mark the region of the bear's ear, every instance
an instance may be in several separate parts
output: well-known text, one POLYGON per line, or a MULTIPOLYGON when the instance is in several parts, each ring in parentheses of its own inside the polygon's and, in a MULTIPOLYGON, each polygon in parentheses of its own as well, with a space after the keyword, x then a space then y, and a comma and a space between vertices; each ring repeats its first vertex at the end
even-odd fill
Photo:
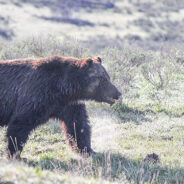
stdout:
POLYGON ((83 63, 83 66, 88 67, 90 67, 93 63, 93 59, 91 58, 86 58, 83 63))
POLYGON ((102 63, 102 59, 98 56, 97 56, 94 58, 97 62, 102 63))

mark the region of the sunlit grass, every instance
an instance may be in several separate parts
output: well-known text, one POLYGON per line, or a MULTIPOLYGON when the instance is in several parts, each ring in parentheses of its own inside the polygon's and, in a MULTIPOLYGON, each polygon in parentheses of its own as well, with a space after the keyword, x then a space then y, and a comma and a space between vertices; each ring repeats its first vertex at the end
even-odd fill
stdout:
MULTIPOLYGON (((73 152, 68 145, 62 132, 60 122, 51 119, 47 124, 38 128, 31 134, 21 156, 27 159, 24 163, 5 160, 5 134, 6 128, 0 129, 0 157, 2 161, 0 169, 0 181, 10 180, 19 183, 43 183, 46 179, 48 183, 138 183, 142 184, 149 183, 162 183, 166 184, 175 183, 183 183, 184 179, 184 127, 183 122, 184 118, 183 113, 184 108, 183 103, 183 65, 176 63, 174 55, 172 60, 176 65, 174 72, 166 62, 164 67, 156 67, 158 73, 167 66, 168 72, 171 71, 168 85, 158 86, 160 78, 153 78, 157 82, 152 84, 147 77, 150 77, 153 71, 150 71, 149 75, 145 77, 141 72, 142 66, 148 64, 150 68, 155 65, 157 55, 153 53, 148 53, 145 51, 136 51, 128 49, 121 50, 113 49, 105 49, 103 52, 103 59, 108 71, 112 77, 112 81, 116 84, 123 93, 122 98, 119 102, 111 107, 105 104, 87 103, 87 107, 89 112, 89 117, 92 127, 92 148, 99 154, 87 158, 73 152), (154 164, 149 162, 144 161, 147 155, 153 153, 157 154, 160 161, 154 164), (132 64, 132 59, 137 62, 132 64), (148 59, 154 55, 151 61, 148 59), (145 57, 147 59, 141 60, 145 57)), ((45 40, 32 38, 11 46, 4 46, 0 59, 9 59, 19 57, 26 57, 30 55, 34 58, 61 53, 76 57, 85 57, 90 54, 89 50, 78 46, 76 42, 76 46, 58 41, 56 45, 50 38, 45 40), (35 51, 35 44, 37 48, 35 51)), ((167 73, 163 73, 164 84, 167 84, 167 73)))

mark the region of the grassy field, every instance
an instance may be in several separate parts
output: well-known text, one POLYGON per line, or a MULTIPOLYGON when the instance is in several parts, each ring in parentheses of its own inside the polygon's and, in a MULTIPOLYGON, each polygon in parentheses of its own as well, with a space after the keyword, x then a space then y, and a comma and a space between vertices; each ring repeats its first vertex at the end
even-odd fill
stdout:
POLYGON ((10 161, 5 158, 5 137, 6 127, 0 127, 0 183, 27 184, 71 184, 101 184, 105 183, 130 184, 184 184, 184 71, 184 33, 183 25, 184 15, 184 1, 162 0, 123 0, 108 1, 110 0, 94 1, 87 5, 79 0, 74 1, 54 0, 52 2, 40 0, 5 0, 0 0, 0 60, 23 58, 39 58, 54 55, 71 56, 80 58, 98 55, 102 57, 103 63, 111 77, 112 81, 122 91, 122 98, 113 106, 91 102, 87 102, 87 106, 92 129, 92 148, 99 153, 91 157, 81 156, 72 152, 66 141, 61 129, 60 123, 56 120, 51 120, 45 125, 38 128, 31 134, 22 154, 24 161, 10 161))
MULTIPOLYGON (((103 62, 111 76, 112 80, 119 88, 123 93, 122 98, 119 102, 111 107, 105 104, 97 104, 93 102, 87 103, 92 129, 92 146, 99 154, 88 158, 84 155, 83 157, 72 152, 70 148, 66 143, 65 138, 60 127, 60 123, 55 120, 51 120, 45 125, 40 127, 31 134, 23 152, 22 157, 28 159, 24 162, 10 161, 5 160, 4 148, 5 148, 4 136, 6 128, 1 128, 0 141, 0 155, 2 168, 0 166, 0 181, 10 181, 16 183, 124 183, 184 183, 184 127, 183 120, 184 116, 183 93, 183 83, 184 79, 182 50, 176 50, 164 51, 160 54, 126 47, 126 49, 118 49, 110 48, 102 50, 100 54, 103 58, 103 62), (154 154, 158 155, 158 159, 151 158, 147 159, 149 154, 154 154)), ((90 50, 81 47, 79 43, 71 44, 66 41, 62 42, 53 37, 52 39, 43 37, 38 39, 36 37, 9 45, 2 45, 0 60, 6 59, 21 58, 28 57, 37 58, 60 53, 63 55, 68 55, 76 57, 84 57, 91 55, 90 50)))
POLYGON ((85 47, 89 48, 94 52, 98 52, 106 47, 126 47, 127 45, 136 46, 149 50, 149 49, 158 51, 164 47, 182 47, 184 39, 183 33, 184 5, 183 1, 175 0, 116 0, 101 0, 100 2, 95 0, 72 0, 68 1, 62 0, 52 0, 52 2, 41 0, 0 0, 0 39, 4 42, 14 40, 26 39, 31 36, 52 34, 57 35, 58 39, 64 40, 62 39, 71 37, 81 42, 85 47), (85 1, 92 2, 87 4, 86 5, 85 1))

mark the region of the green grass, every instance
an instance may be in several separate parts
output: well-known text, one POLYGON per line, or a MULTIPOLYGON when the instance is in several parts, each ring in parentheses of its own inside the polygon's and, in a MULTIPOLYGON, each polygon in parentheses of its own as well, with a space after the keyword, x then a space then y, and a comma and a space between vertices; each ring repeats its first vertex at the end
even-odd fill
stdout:
MULTIPOLYGON (((16 183, 54 183, 125 183, 148 184, 152 183, 157 184, 184 183, 184 126, 183 122, 184 118, 184 106, 183 83, 184 79, 183 66, 181 63, 177 63, 176 58, 178 51, 172 54, 172 60, 168 57, 159 56, 155 53, 127 48, 122 50, 108 48, 99 53, 103 58, 103 62, 112 78, 113 83, 115 83, 123 93, 122 98, 119 102, 111 107, 105 104, 87 103, 92 130, 92 148, 98 152, 98 155, 87 158, 72 152, 70 147, 66 143, 65 137, 61 131, 59 122, 51 120, 45 125, 38 128, 31 134, 23 152, 22 157, 28 159, 24 162, 10 161, 5 160, 5 134, 6 128, 0 129, 0 182, 5 181, 10 181, 16 183), (158 155, 160 162, 155 164, 143 161, 147 155, 154 153, 158 155)), ((74 46, 67 42, 62 42, 54 38, 34 38, 10 45, 1 45, 0 59, 6 59, 30 57, 37 58, 50 55, 59 54, 67 56, 82 57, 86 57, 92 55, 88 49, 84 49, 76 42, 74 46)))
MULTIPOLYGON (((30 137, 28 142, 25 147, 22 157, 28 158, 25 163, 12 161, 7 161, 3 158, 4 154, 1 149, 2 165, 0 169, 0 177, 2 181, 13 181, 19 183, 30 183, 34 181, 34 183, 43 183, 46 179, 48 183, 76 183, 104 183, 108 182, 113 183, 115 182, 120 183, 181 183, 184 181, 184 156, 183 147, 184 127, 182 123, 182 119, 169 118, 164 115, 155 120, 153 115, 151 117, 151 121, 144 122, 140 124, 136 124, 132 122, 121 123, 113 122, 113 117, 109 118, 107 113, 105 116, 98 117, 91 115, 91 119, 93 126, 93 148, 100 153, 96 155, 88 158, 84 158, 72 152, 68 145, 65 144, 65 140, 63 135, 60 131, 60 124, 56 122, 52 121, 36 130, 30 137), (150 154, 155 153, 159 156, 160 162, 156 164, 148 163, 143 161, 147 154, 150 154), (114 130, 108 133, 103 133, 111 123, 114 130), (111 146, 107 145, 109 141, 113 144, 111 146), (113 140, 109 133, 113 133, 113 140), (106 125, 109 120, 110 124, 106 125), (16 180, 12 180, 15 176, 16 180)), ((1 147, 4 147, 3 142, 0 143, 1 147)))
POLYGON ((43 170, 38 167, 29 167, 23 163, 11 162, 12 163, 2 160, 0 160, 1 161, 0 178, 0 183, 8 183, 8 182, 20 184, 30 183, 33 184, 43 184, 47 183, 48 184, 52 183, 61 184, 77 184, 75 183, 84 184, 102 184, 100 183, 108 184, 109 182, 91 177, 83 177, 71 175, 70 173, 66 173, 64 174, 60 172, 56 171, 43 170))
POLYGON ((92 146, 98 154, 89 158, 82 157, 71 151, 60 129, 60 124, 52 119, 47 125, 40 127, 31 134, 22 155, 28 161, 22 162, 5 160, 5 128, 0 129, 0 184, 7 181, 19 184, 48 184, 70 183, 77 184, 125 183, 146 184, 184 184, 184 178, 184 73, 184 55, 183 42, 184 38, 183 29, 183 20, 184 14, 182 1, 169 0, 165 1, 133 1, 127 0, 123 1, 117 0, 112 1, 115 6, 109 9, 97 6, 92 9, 88 7, 76 8, 74 3, 70 6, 65 5, 61 12, 61 0, 55 0, 47 4, 42 0, 35 0, 15 2, 10 0, 0 2, 0 60, 23 58, 38 58, 53 55, 71 56, 81 58, 97 55, 101 56, 104 64, 113 82, 122 92, 122 99, 112 107, 104 104, 97 104, 92 102, 87 104, 92 128, 92 146), (86 26, 74 25, 69 22, 55 22, 53 17, 84 20, 92 24, 94 26, 86 26), (144 162, 145 155, 156 153, 161 161, 155 164, 144 162), (158 52, 144 51, 148 49, 152 49, 158 52), (42 19, 47 16, 50 20, 42 19), (48 33, 56 36, 47 35, 48 33), (28 39, 31 35, 35 35, 28 39))

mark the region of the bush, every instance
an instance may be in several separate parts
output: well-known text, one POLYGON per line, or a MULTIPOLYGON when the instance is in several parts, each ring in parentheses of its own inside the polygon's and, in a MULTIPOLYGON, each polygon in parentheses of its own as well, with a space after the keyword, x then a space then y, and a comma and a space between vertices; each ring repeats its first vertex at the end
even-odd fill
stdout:
POLYGON ((79 57, 84 57, 90 54, 89 50, 84 48, 80 46, 80 43, 75 40, 70 40, 72 39, 66 40, 60 40, 56 39, 56 37, 50 35, 50 36, 45 37, 39 36, 41 37, 32 37, 26 40, 18 42, 15 42, 5 46, 6 45, 1 46, 0 53, 0 59, 3 60, 13 59, 24 58, 36 58, 45 57, 53 55, 71 56, 81 58, 79 57))

